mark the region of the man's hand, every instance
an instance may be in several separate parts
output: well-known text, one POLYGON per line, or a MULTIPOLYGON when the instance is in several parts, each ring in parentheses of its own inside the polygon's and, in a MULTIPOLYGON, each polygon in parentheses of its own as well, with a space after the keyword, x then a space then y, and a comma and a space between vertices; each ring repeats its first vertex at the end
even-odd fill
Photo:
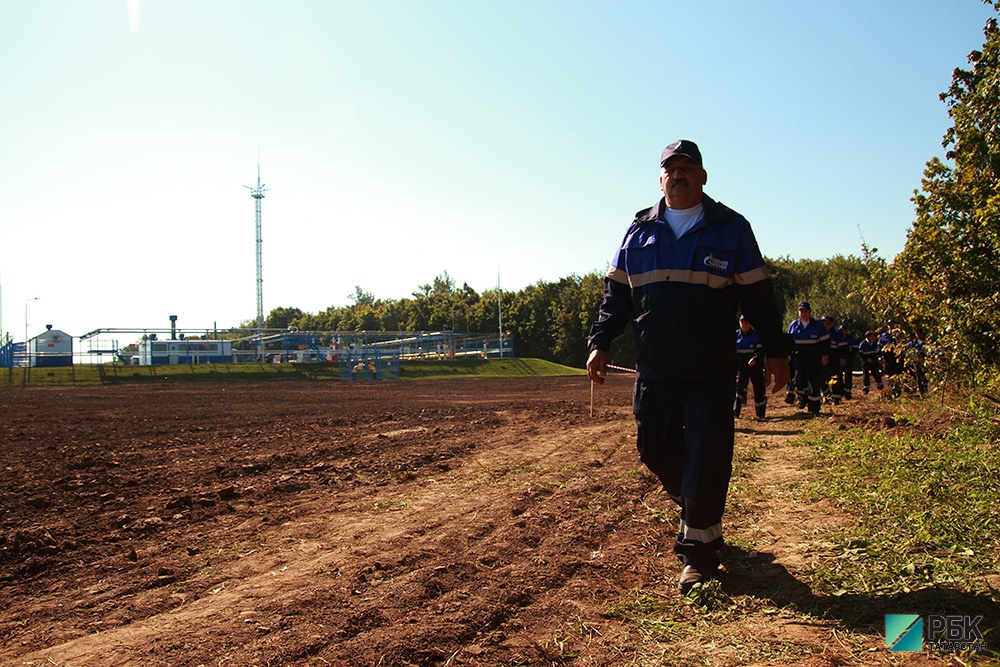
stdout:
POLYGON ((790 377, 790 372, 787 359, 779 357, 777 358, 768 358, 765 363, 764 370, 764 375, 765 387, 771 384, 773 378, 773 384, 772 393, 776 393, 785 389, 790 377))
POLYGON ((600 350, 593 350, 590 354, 587 363, 587 372, 590 379, 594 382, 600 384, 604 383, 607 370, 607 352, 600 350))

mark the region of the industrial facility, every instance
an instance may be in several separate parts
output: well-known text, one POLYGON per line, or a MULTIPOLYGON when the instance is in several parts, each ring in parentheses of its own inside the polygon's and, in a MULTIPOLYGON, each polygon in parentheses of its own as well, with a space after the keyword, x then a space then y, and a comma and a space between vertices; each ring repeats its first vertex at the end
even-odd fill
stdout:
POLYGON ((296 328, 264 329, 262 261, 262 201, 267 190, 261 182, 259 159, 256 186, 248 186, 255 205, 256 319, 255 328, 205 329, 179 329, 176 315, 169 315, 170 328, 102 328, 91 331, 76 338, 49 325, 43 333, 29 339, 27 327, 27 301, 25 307, 25 341, 17 343, 9 335, 0 340, 0 368, 72 366, 76 364, 143 366, 194 364, 289 363, 338 363, 341 380, 399 379, 399 361, 409 359, 434 359, 514 357, 513 341, 504 340, 498 302, 499 334, 475 335, 458 331, 404 331, 386 332, 364 331, 300 331, 296 328))
POLYGON ((476 335, 458 331, 397 331, 391 332, 359 331, 301 331, 293 327, 286 329, 182 329, 177 326, 177 316, 169 316, 170 328, 101 328, 75 338, 49 325, 44 332, 25 342, 6 341, 0 348, 0 367, 55 367, 75 364, 133 366, 216 364, 337 363, 342 380, 399 379, 399 362, 410 359, 498 358, 514 356, 513 341, 501 339, 498 334, 476 335))
POLYGON ((9 338, 0 345, 0 367, 57 367, 74 365, 74 358, 73 337, 62 331, 54 329, 52 325, 46 325, 46 331, 27 341, 18 343, 9 338))

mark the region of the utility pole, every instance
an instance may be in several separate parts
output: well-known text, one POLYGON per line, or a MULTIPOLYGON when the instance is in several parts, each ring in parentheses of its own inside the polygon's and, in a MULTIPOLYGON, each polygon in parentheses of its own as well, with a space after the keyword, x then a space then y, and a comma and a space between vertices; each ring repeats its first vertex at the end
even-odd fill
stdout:
POLYGON ((29 368, 31 365, 33 355, 29 352, 28 337, 28 305, 31 301, 40 300, 40 297, 31 297, 25 301, 25 312, 24 317, 25 323, 24 346, 24 352, 27 362, 29 368))

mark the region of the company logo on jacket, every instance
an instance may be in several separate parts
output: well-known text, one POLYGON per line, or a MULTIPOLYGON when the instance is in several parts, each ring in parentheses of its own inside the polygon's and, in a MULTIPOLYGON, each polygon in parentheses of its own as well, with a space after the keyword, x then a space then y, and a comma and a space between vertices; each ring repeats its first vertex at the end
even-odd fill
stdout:
POLYGON ((711 252, 703 261, 706 267, 721 271, 726 271, 728 267, 729 261, 716 259, 711 252))

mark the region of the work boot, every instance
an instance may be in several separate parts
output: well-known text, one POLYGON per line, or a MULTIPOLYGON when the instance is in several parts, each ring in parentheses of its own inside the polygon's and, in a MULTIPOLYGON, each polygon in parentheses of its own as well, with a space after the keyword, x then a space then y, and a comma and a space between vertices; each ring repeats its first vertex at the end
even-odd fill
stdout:
POLYGON ((679 579, 678 588, 682 594, 686 594, 697 584, 706 582, 713 578, 714 573, 706 573, 691 565, 686 565, 683 569, 679 579))

